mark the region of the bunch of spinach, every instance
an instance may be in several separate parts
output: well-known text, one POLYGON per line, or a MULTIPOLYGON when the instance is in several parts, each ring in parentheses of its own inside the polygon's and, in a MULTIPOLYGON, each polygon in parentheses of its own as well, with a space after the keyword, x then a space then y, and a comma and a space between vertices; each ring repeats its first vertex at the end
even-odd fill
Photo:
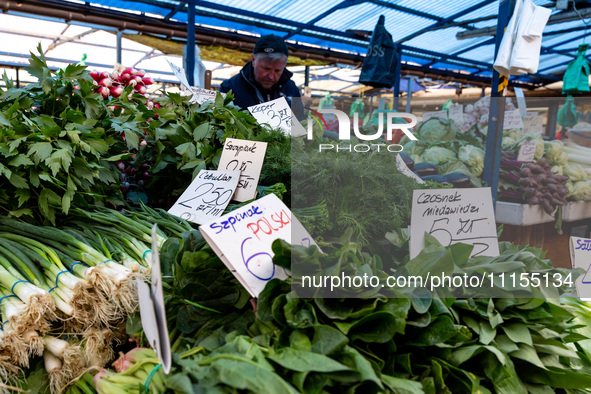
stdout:
POLYGON ((30 66, 26 69, 38 81, 19 89, 4 75, 7 90, 0 90, 0 192, 0 208, 7 214, 41 223, 56 224, 56 213, 62 212, 67 214, 72 204, 86 205, 90 203, 103 204, 109 202, 115 205, 122 203, 118 183, 119 173, 116 167, 109 161, 109 157, 125 149, 111 112, 99 94, 95 93, 94 86, 85 65, 70 65, 55 72, 50 70, 39 46, 39 56, 31 53, 30 66))

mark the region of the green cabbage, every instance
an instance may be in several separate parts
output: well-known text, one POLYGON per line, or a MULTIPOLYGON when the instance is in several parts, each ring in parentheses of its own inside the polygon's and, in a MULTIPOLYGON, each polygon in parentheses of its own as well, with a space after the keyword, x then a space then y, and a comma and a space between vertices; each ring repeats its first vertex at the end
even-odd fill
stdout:
POLYGON ((472 145, 465 145, 459 149, 458 158, 467 165, 469 166, 472 172, 475 176, 479 176, 483 173, 485 152, 480 148, 476 147, 472 145))
POLYGON ((551 167, 551 171, 559 175, 563 175, 564 174, 563 170, 563 166, 557 165, 551 167))
POLYGON ((551 163, 556 165, 560 162, 563 151, 564 146, 562 141, 556 140, 552 140, 554 141, 544 142, 544 157, 548 159, 551 163))
POLYGON ((544 141, 541 135, 539 134, 530 134, 525 137, 525 140, 531 141, 535 141, 536 143, 536 149, 534 155, 534 160, 538 160, 543 157, 544 153, 544 141))
POLYGON ((509 137, 503 137, 502 140, 502 147, 505 148, 511 145, 512 145, 516 142, 513 138, 509 137))
POLYGON ((458 128, 453 123, 448 120, 440 118, 430 118, 418 126, 416 133, 418 139, 424 142, 432 143, 455 140, 456 134, 460 132, 458 128))
POLYGON ((472 171, 461 161, 457 160, 453 160, 445 163, 445 164, 438 166, 439 174, 444 175, 455 172, 460 173, 472 178, 474 175, 472 171))
POLYGON ((572 191, 568 196, 575 200, 585 200, 591 198, 591 181, 584 180, 586 181, 578 181, 573 184, 572 191))
POLYGON ((567 165, 564 168, 564 175, 568 176, 569 178, 572 182, 581 181, 587 180, 587 174, 586 170, 582 165, 572 163, 567 165))
POLYGON ((520 139, 522 137, 520 129, 505 129, 507 130, 503 130, 503 137, 507 137, 511 138, 516 141, 520 139))
POLYGON ((421 159, 425 162, 431 163, 437 166, 438 165, 447 161, 453 160, 457 159, 455 152, 443 147, 434 146, 425 150, 425 152, 421 155, 421 159))
POLYGON ((421 155, 424 151, 427 145, 423 142, 419 140, 410 140, 404 144, 403 147, 403 152, 409 155, 421 155))

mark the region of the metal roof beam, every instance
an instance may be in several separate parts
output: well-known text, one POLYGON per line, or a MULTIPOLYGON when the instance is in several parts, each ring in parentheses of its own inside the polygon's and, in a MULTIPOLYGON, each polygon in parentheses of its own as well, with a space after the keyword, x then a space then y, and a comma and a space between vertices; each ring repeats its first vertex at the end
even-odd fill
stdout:
POLYGON ((185 2, 179 2, 179 4, 172 9, 164 18, 164 20, 168 21, 169 20, 177 13, 183 8, 187 5, 186 4, 185 2))
MULTIPOLYGON (((453 52, 450 54, 456 56, 463 53, 468 52, 479 47, 486 45, 494 44, 495 40, 496 39, 492 38, 484 42, 473 45, 456 52, 453 52)), ((424 65, 422 66, 430 66, 438 61, 442 60, 443 59, 438 59, 424 65)))
POLYGON ((467 59, 462 58, 451 54, 444 54, 437 52, 409 46, 404 45, 400 45, 402 51, 412 52, 416 52, 428 55, 432 57, 443 59, 450 59, 455 60, 464 64, 468 64, 474 66, 480 65, 486 67, 492 67, 492 64, 484 62, 467 59))
MULTIPOLYGON (((356 5, 365 0, 344 0, 342 1, 323 13, 308 22, 307 21, 307 25, 312 26, 319 21, 336 11, 356 5)), ((294 35, 299 34, 303 31, 303 28, 298 28, 297 30, 290 33, 283 37, 284 39, 288 39, 294 35)))
MULTIPOLYGON (((298 22, 254 12, 234 7, 214 3, 209 1, 201 0, 188 0, 188 4, 193 4, 198 7, 202 7, 229 13, 232 14, 260 20, 260 22, 270 22, 294 28, 310 29, 310 26, 305 23, 298 22)), ((357 37, 353 34, 332 29, 314 26, 311 30, 340 37, 349 38, 353 39, 357 37)), ((226 16, 218 13, 218 18, 224 20, 226 16)), ((253 24, 256 22, 244 20, 243 23, 249 24, 253 24)), ((270 27, 275 29, 278 27, 270 27)))
POLYGON ((435 23, 425 28, 421 29, 416 32, 404 37, 396 42, 401 43, 412 39, 424 33, 435 30, 444 29, 449 27, 460 26, 485 20, 496 18, 496 16, 489 16, 476 20, 466 21, 452 22, 457 18, 465 15, 493 2, 494 0, 485 0, 472 6, 453 15, 435 23))
MULTIPOLYGON (((591 8, 585 8, 576 12, 574 11, 567 11, 552 15, 549 19, 546 25, 549 25, 574 21, 575 21, 591 17, 591 8)), ((466 31, 457 33, 456 36, 457 40, 479 37, 482 36, 492 36, 496 35, 496 26, 466 31)))

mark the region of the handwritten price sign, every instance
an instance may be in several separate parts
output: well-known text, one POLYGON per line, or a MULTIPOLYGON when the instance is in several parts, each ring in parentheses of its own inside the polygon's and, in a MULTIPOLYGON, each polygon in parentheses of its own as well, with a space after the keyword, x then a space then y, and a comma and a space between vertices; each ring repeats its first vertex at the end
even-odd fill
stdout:
POLYGON ((272 261, 273 256, 272 247, 273 241, 279 238, 291 243, 307 246, 315 244, 312 238, 281 200, 275 194, 270 194, 247 205, 200 226, 199 229, 208 243, 234 275, 253 297, 257 297, 268 281, 274 278, 285 279, 289 275, 286 271, 274 265, 272 261))
POLYGON ((520 148, 517 159, 517 161, 528 162, 533 162, 534 160, 535 153, 536 149, 536 142, 534 141, 524 141, 520 148))
POLYGON ((249 111, 258 122, 262 124, 266 124, 275 129, 277 128, 282 130, 286 134, 296 136, 305 135, 306 131, 296 118, 284 97, 278 99, 249 107, 248 108, 249 111))
POLYGON ((580 299, 584 301, 591 301, 591 239, 570 236, 570 248, 571 262, 573 269, 580 268, 586 271, 585 272, 576 279, 576 292, 580 299))
POLYGON ((240 177, 240 171, 217 171, 201 170, 197 176, 168 212, 181 218, 194 223, 201 224, 222 215, 233 194, 238 184, 240 177))
POLYGON ((413 199, 411 217, 410 258, 416 257, 424 247, 424 234, 428 233, 435 237, 442 245, 447 246, 459 242, 474 245, 472 256, 499 256, 499 251, 494 212, 492 205, 491 188, 477 188, 473 189, 453 189, 419 190, 413 191, 413 199))
POLYGON ((267 143, 262 142, 227 138, 225 142, 224 147, 217 170, 240 171, 240 178, 233 200, 243 202, 252 199, 256 196, 256 190, 266 151, 267 143))

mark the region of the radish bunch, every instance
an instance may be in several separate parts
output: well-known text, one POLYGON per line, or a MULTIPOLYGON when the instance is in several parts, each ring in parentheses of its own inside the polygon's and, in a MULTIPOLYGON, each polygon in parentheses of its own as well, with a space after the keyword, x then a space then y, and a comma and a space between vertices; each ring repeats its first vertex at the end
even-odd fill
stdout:
POLYGON ((151 78, 147 76, 144 70, 139 70, 129 67, 124 69, 122 73, 113 72, 110 74, 106 72, 100 72, 93 70, 90 74, 97 86, 97 90, 105 99, 111 96, 116 98, 120 97, 123 92, 124 88, 131 85, 138 94, 145 95, 147 91, 146 86, 151 85, 153 82, 151 78))

